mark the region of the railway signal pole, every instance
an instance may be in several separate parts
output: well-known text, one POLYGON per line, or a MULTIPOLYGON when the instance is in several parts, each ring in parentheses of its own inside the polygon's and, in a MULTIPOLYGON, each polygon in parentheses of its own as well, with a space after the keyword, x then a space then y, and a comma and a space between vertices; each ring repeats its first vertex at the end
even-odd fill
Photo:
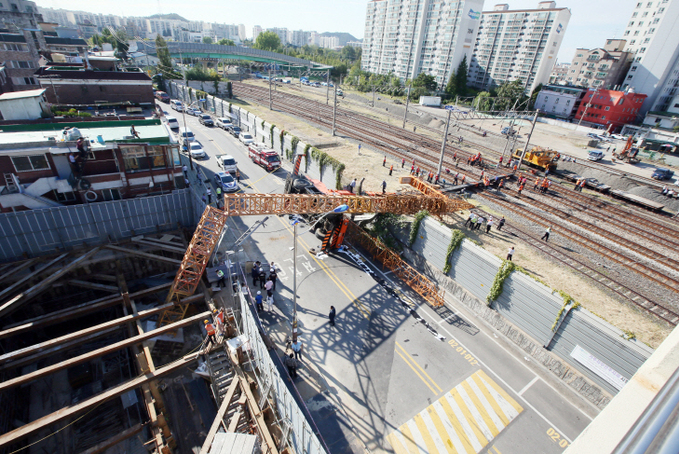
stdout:
POLYGON ((326 75, 326 105, 330 104, 329 103, 329 93, 330 83, 329 74, 329 70, 327 70, 326 75))
POLYGON ((446 110, 448 111, 448 115, 442 143, 441 151, 438 165, 437 170, 437 175, 441 176, 444 155, 446 144, 451 115, 454 108, 453 106, 446 106, 446 110))
POLYGON ((332 136, 336 136, 336 121, 337 101, 337 90, 339 86, 338 87, 334 87, 334 97, 333 110, 332 131, 332 136))
POLYGON ((269 69, 268 74, 269 78, 268 83, 269 81, 269 109, 272 110, 272 95, 271 76, 271 68, 269 64, 269 69))

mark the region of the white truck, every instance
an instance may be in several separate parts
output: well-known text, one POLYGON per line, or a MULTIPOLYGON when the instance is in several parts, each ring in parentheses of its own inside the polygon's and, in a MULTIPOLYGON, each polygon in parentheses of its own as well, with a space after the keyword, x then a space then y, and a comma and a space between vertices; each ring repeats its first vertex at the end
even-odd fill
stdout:
POLYGON ((441 105, 441 97, 433 96, 420 96, 419 101, 419 105, 423 106, 436 107, 440 107, 441 105))

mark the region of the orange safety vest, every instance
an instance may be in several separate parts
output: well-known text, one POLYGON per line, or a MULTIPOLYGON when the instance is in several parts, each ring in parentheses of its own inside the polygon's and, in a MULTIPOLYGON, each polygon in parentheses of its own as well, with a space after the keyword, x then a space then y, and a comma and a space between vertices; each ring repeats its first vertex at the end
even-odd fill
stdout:
POLYGON ((205 323, 205 327, 208 335, 215 335, 216 333, 214 326, 210 323, 206 324, 205 323))
POLYGON ((215 318, 218 324, 223 324, 224 322, 224 313, 222 312, 218 312, 215 316, 215 318))

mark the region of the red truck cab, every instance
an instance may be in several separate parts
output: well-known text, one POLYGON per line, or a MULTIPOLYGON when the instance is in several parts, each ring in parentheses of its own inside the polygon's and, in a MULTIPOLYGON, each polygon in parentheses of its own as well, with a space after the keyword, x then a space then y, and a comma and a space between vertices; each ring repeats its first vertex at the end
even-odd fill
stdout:
POLYGON ((259 143, 251 143, 248 148, 248 153, 253 162, 265 168, 269 171, 273 171, 281 166, 281 162, 280 157, 274 149, 268 148, 263 144, 259 143))

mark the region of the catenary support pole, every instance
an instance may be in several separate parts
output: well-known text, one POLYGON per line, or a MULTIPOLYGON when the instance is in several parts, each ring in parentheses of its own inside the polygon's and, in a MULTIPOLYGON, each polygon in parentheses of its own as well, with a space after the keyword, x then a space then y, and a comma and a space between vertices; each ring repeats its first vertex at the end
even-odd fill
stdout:
POLYGON ((409 103, 410 87, 410 86, 407 87, 406 104, 405 111, 403 120, 403 124, 402 128, 404 129, 407 121, 407 116, 409 103))
POLYGON ((339 86, 338 87, 334 87, 334 95, 333 112, 332 131, 332 135, 335 136, 336 134, 336 121, 337 101, 337 90, 339 86))
POLYGON ((297 312, 297 296, 296 277, 297 273, 296 260, 297 256, 296 252, 297 240, 297 223, 295 220, 293 227, 293 293, 293 313, 292 336, 292 341, 293 343, 297 341, 297 329, 298 325, 297 312))
POLYGON ((448 115, 445 129, 442 144, 440 156, 438 165, 437 170, 437 175, 441 175, 444 155, 447 139, 448 132, 452 110, 448 110, 448 115))
POLYGON ((530 133, 528 134, 527 139, 518 164, 517 171, 521 169, 521 166, 526 153, 527 152, 530 141, 537 119, 539 112, 539 108, 535 113, 533 119, 530 133))

